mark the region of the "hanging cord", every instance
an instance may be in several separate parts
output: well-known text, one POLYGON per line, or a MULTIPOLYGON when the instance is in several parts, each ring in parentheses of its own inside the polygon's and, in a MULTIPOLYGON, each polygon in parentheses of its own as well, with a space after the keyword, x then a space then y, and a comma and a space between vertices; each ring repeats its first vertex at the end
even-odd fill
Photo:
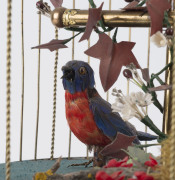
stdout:
MULTIPOLYGON (((38 75, 37 90, 37 113, 36 128, 35 143, 35 153, 34 158, 36 161, 37 157, 37 151, 38 139, 38 135, 39 121, 39 117, 40 101, 40 49, 38 49, 38 75)), ((39 33, 39 37, 38 41, 39 45, 41 44, 41 13, 39 13, 39 30, 38 35, 39 33)))
POLYGON ((11 22, 12 2, 13 1, 9 0, 6 2, 8 3, 7 6, 7 61, 6 78, 6 90, 7 96, 6 103, 6 180, 10 180, 10 106, 11 84, 11 22))
POLYGON ((24 5, 23 0, 21 0, 21 37, 22 53, 22 88, 21 103, 21 120, 20 135, 20 156, 19 160, 22 161, 22 148, 23 132, 23 120, 24 104, 24 30, 23 26, 24 28, 23 23, 23 13, 24 5))
MULTIPOLYGON (((175 178, 175 32, 173 34, 173 58, 172 75, 172 101, 171 118, 171 123, 170 140, 170 180, 174 180, 175 178)), ((173 18, 174 23, 173 24, 173 29, 175 30, 175 18, 173 18)))
MULTIPOLYGON (((55 57, 54 73, 54 82, 53 97, 53 115, 52 128, 52 132, 51 147, 51 155, 50 159, 52 160, 54 155, 54 146, 55 134, 55 130, 56 114, 56 104, 57 88, 57 73, 58 57, 58 50, 56 50, 55 57)), ((58 39, 58 30, 59 29, 55 28, 55 39, 58 39)))

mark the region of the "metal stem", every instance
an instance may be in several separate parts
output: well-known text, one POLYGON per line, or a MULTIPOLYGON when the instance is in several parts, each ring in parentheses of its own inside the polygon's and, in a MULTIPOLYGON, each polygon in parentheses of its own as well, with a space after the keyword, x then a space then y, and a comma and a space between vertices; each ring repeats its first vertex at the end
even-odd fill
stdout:
MULTIPOLYGON (((34 158, 36 161, 37 157, 37 150, 38 140, 38 136, 39 120, 39 116, 40 100, 40 48, 38 51, 38 76, 37 91, 37 113, 36 128, 35 143, 35 153, 34 158)), ((39 12, 39 38, 38 40, 40 45, 41 43, 41 15, 39 12)))
POLYGON ((21 36, 22 42, 21 40, 22 50, 22 87, 21 102, 21 120, 20 135, 20 156, 19 160, 22 161, 22 151, 23 135, 23 123, 24 107, 24 33, 23 18, 23 13, 24 5, 23 0, 21 0, 21 36))

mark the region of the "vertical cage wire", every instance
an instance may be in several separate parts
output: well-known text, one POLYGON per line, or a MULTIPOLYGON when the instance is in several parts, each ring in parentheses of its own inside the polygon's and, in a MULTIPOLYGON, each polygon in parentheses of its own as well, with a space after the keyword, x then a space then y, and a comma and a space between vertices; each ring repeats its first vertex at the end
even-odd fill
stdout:
MULTIPOLYGON (((128 78, 127 81, 127 95, 129 95, 130 82, 128 78)), ((129 38, 128 39, 130 43, 131 40, 131 28, 129 28, 129 38)))
MULTIPOLYGON (((150 40, 151 30, 149 27, 148 32, 148 40, 147 53, 147 67, 149 70, 150 62, 150 40)), ((145 131, 146 133, 148 129, 146 125, 145 127, 145 131)), ((146 107, 146 115, 148 112, 148 107, 146 107)), ((145 148, 146 153, 147 152, 147 148, 145 148)), ((147 141, 145 141, 145 144, 147 144, 147 141)))
MULTIPOLYGON (((109 91, 107 91, 106 94, 106 100, 109 101, 109 91)), ((109 0, 109 10, 111 10, 112 0, 109 0)), ((111 35, 109 30, 108 35, 109 37, 111 35)))
POLYGON ((20 133, 20 155, 19 160, 22 161, 22 146, 23 142, 22 144, 23 140, 23 123, 24 107, 24 28, 23 21, 24 23, 23 18, 24 2, 25 1, 21 0, 21 40, 22 56, 22 87, 21 102, 21 118, 20 133))
MULTIPOLYGON (((37 151, 38 139, 38 135, 39 121, 39 117, 40 101, 40 49, 38 49, 38 75, 37 90, 37 115, 36 124, 36 128, 35 143, 35 151, 34 158, 36 161, 37 157, 37 151)), ((39 35, 38 39, 38 43, 40 46, 41 42, 41 13, 39 13, 39 25, 38 29, 39 27, 38 33, 38 37, 39 35)))
MULTIPOLYGON (((54 82, 53 97, 53 115, 52 128, 52 132, 51 147, 51 155, 50 159, 52 160, 54 156, 54 145, 55 135, 55 131, 56 115, 56 108, 57 98, 56 100, 57 96, 57 74, 58 58, 58 50, 56 50, 55 55, 54 73, 54 82)), ((58 30, 59 29, 55 28, 55 39, 58 39, 58 30)))
MULTIPOLYGON (((72 134, 70 129, 69 132, 69 140, 68 153, 68 159, 70 159, 71 153, 71 143, 72 137, 71 139, 72 134)), ((75 46, 75 42, 73 37, 72 41, 72 60, 74 60, 74 55, 75 49, 74 51, 75 46)), ((75 0, 73 0, 73 9, 75 9, 75 0)), ((72 36, 76 35, 75 34, 73 30, 72 35, 72 36)))
MULTIPOLYGON (((87 145, 86 152, 86 159, 89 159, 89 152, 88 147, 87 145)), ((88 50, 90 47, 90 37, 88 40, 88 50)), ((88 56, 88 64, 90 64, 90 56, 88 56)), ((89 4, 89 9, 90 7, 90 2, 89 4)))
POLYGON ((10 119, 11 101, 11 28, 12 10, 12 2, 13 1, 9 0, 7 2, 7 57, 6 75, 6 110, 6 180, 10 180, 10 119))

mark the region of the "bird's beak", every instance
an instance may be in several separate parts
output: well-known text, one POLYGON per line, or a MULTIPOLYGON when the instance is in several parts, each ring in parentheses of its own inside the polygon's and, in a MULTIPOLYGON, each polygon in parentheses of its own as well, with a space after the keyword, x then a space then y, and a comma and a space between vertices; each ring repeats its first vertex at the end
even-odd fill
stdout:
POLYGON ((62 67, 63 75, 61 78, 62 79, 66 78, 65 79, 72 82, 74 80, 75 76, 75 72, 71 67, 64 66, 62 67))

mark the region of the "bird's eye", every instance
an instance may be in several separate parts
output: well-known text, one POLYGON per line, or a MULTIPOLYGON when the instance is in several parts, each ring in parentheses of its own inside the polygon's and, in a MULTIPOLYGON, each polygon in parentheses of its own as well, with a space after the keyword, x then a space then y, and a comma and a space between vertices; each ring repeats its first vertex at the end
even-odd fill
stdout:
POLYGON ((85 67, 80 67, 79 72, 81 75, 85 75, 87 72, 85 67))

